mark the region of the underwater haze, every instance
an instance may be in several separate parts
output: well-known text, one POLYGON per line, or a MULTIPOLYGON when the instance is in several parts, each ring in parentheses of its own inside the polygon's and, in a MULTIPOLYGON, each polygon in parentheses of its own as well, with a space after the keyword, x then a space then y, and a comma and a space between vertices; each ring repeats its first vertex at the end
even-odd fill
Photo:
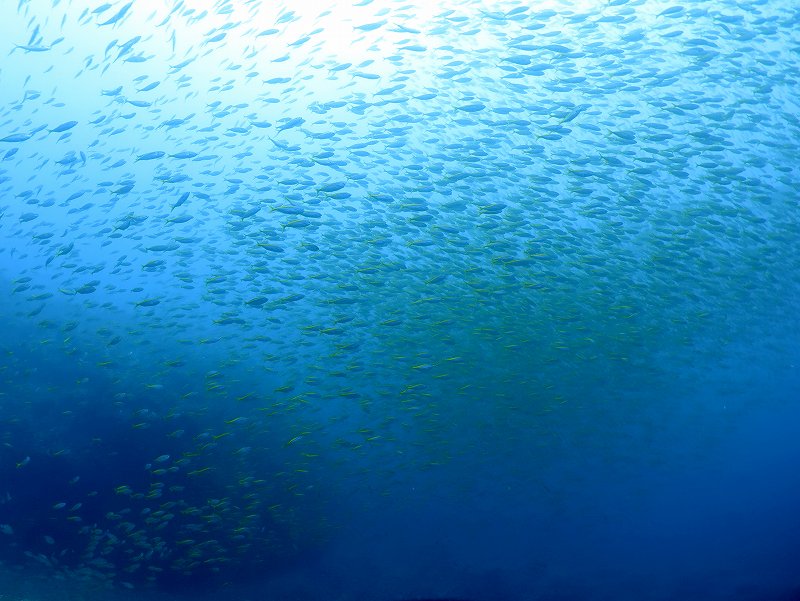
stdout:
POLYGON ((800 6, 792 0, 162 0, 3 0, 0 5, 0 599, 4 601, 172 601, 182 599, 258 601, 385 601, 447 599, 482 601, 799 601, 800 593, 800 6))

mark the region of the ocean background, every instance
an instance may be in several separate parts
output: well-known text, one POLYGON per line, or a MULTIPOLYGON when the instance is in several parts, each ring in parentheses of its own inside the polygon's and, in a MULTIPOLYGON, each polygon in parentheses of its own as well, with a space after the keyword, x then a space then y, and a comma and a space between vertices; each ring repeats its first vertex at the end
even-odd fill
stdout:
POLYGON ((800 5, 789 0, 394 1, 4 0, 0 5, 0 571, 0 601, 206 599, 328 601, 455 599, 482 601, 799 601, 800 584, 800 5))

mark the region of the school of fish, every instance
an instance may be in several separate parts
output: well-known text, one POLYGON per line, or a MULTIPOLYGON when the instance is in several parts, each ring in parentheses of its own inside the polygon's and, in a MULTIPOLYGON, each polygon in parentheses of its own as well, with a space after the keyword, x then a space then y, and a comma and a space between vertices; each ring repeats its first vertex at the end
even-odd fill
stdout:
POLYGON ((774 338, 780 322, 795 324, 800 278, 800 8, 786 1, 614 0, 571 2, 476 1, 427 3, 420 0, 307 3, 222 0, 115 1, 96 5, 76 0, 22 0, 2 4, 0 96, 0 304, 8 329, 0 360, 0 539, 16 559, 101 585, 135 588, 157 584, 169 576, 224 573, 230 566, 270 564, 319 544, 334 530, 325 499, 349 492, 391 496, 395 474, 441 470, 464 455, 480 455, 488 466, 522 450, 533 464, 572 444, 564 432, 602 456, 612 423, 646 410, 642 390, 688 390, 702 385, 710 366, 721 366, 754 340, 765 364, 781 355, 792 336, 774 338), (28 498, 16 491, 31 475, 52 481, 54 494, 28 498), (85 420, 104 420, 108 429, 83 432, 85 420), (50 372, 30 368, 31 357, 45 356, 50 372), (117 444, 142 460, 122 465, 117 444))

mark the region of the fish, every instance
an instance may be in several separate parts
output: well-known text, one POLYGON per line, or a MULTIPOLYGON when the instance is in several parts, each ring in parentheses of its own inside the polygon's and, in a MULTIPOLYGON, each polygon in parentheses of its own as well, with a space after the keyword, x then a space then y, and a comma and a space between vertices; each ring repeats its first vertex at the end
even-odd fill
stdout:
POLYGON ((146 161, 158 159, 166 156, 166 152, 162 151, 152 151, 139 155, 136 160, 139 161, 146 161))
POLYGON ((15 45, 15 49, 19 49, 23 50, 27 52, 36 52, 34 53, 45 52, 51 50, 52 46, 47 46, 25 45, 15 45))
POLYGON ((305 123, 305 119, 301 117, 296 117, 287 120, 279 126, 277 127, 277 131, 280 132, 290 129, 295 128, 305 123))
POLYGON ((31 138, 33 134, 11 134, 1 138, 0 137, 0 142, 15 143, 27 141, 31 138))
POLYGON ((58 133, 67 131, 75 127, 79 123, 76 121, 68 121, 61 124, 50 130, 51 133, 58 133))
POLYGON ((153 298, 149 298, 141 301, 136 302, 135 305, 137 307, 152 307, 156 306, 161 303, 160 299, 153 298))
POLYGON ((104 22, 97 24, 100 26, 112 25, 117 23, 125 17, 131 7, 133 6, 134 2, 132 1, 126 4, 115 14, 110 18, 104 22))

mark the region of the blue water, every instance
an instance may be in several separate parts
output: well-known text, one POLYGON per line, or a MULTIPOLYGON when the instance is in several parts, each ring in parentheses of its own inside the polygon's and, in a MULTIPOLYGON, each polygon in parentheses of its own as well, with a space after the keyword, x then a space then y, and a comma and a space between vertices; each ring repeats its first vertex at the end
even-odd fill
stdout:
POLYGON ((629 0, 269 2, 19 0, 0 4, 0 397, 0 597, 17 600, 112 599, 372 600, 455 599, 482 601, 668 600, 795 601, 800 598, 800 351, 800 162, 800 8, 788 0, 746 2, 629 0))

